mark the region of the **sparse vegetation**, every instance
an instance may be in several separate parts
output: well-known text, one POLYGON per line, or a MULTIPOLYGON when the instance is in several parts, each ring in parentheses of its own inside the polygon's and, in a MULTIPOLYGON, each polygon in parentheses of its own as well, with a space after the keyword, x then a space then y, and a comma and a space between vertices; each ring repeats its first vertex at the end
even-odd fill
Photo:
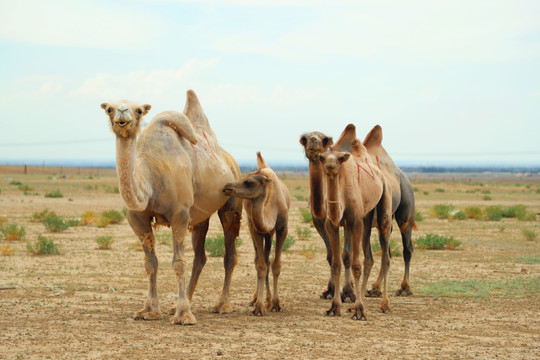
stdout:
POLYGON ((36 222, 42 222, 49 214, 53 216, 56 216, 56 213, 52 211, 49 211, 46 207, 45 209, 41 211, 35 212, 32 214, 31 221, 36 222))
POLYGON ((288 235, 285 240, 283 246, 282 250, 283 252, 287 252, 295 243, 295 241, 296 241, 294 237, 290 235, 288 235))
POLYGON ((307 199, 304 195, 300 194, 295 194, 294 197, 297 201, 306 201, 307 199))
POLYGON ((105 211, 102 213, 102 217, 108 218, 110 224, 115 224, 119 223, 123 220, 124 216, 119 211, 112 209, 110 210, 105 211))
POLYGON ((304 227, 297 226, 296 229, 297 236, 299 239, 306 240, 310 237, 311 233, 310 229, 307 227, 302 228, 304 227))
POLYGON ((428 296, 432 296, 436 298, 441 297, 461 297, 478 298, 518 296, 537 294, 540 292, 540 278, 535 277, 531 278, 519 278, 508 280, 443 280, 429 283, 419 288, 418 291, 421 295, 428 296))
POLYGON ((53 240, 49 239, 42 235, 38 235, 38 240, 34 244, 28 243, 27 245, 27 249, 31 254, 36 255, 52 255, 59 254, 58 248, 56 244, 54 244, 53 240))
POLYGON ((164 245, 171 246, 172 244, 172 233, 170 232, 166 232, 162 233, 157 233, 155 236, 156 240, 159 244, 164 245))
POLYGON ((33 191, 34 189, 34 188, 26 184, 22 184, 18 186, 18 189, 25 192, 33 191))
POLYGON ((495 221, 500 221, 502 217, 503 210, 502 207, 497 205, 498 206, 489 206, 484 209, 484 217, 486 220, 495 221))
POLYGON ((446 192, 444 191, 446 190, 441 188, 437 188, 436 187, 435 192, 442 193, 446 192))
POLYGON ((69 226, 64 220, 56 215, 56 213, 52 212, 53 213, 48 213, 42 221, 43 224, 49 232, 57 233, 58 232, 62 232, 66 230, 69 226))
POLYGON ((18 186, 22 185, 22 182, 16 180, 12 180, 9 184, 10 185, 18 186))
POLYGON ((222 234, 217 234, 219 235, 211 236, 207 236, 205 244, 206 251, 208 252, 210 257, 221 257, 225 255, 225 242, 224 235, 222 234))
MULTIPOLYGON (((394 239, 390 239, 389 248, 390 246, 390 252, 392 256, 402 256, 402 252, 400 248, 394 239)), ((375 239, 375 240, 371 242, 372 252, 373 252, 379 256, 383 255, 382 254, 382 250, 378 238, 375 239)))
POLYGON ((311 212, 307 209, 303 208, 300 208, 300 210, 301 216, 304 222, 308 223, 313 224, 313 220, 311 212))
POLYGON ((107 217, 102 215, 102 216, 99 217, 96 223, 96 226, 99 228, 103 228, 109 225, 110 223, 110 219, 107 217))
POLYGON ((450 213, 454 208, 454 206, 449 204, 438 204, 434 206, 432 210, 434 215, 439 219, 447 219, 450 217, 450 213))
POLYGON ((312 259, 315 255, 317 253, 318 249, 312 242, 309 246, 310 247, 306 247, 304 244, 301 252, 301 254, 308 259, 312 259))
POLYGON ((88 225, 92 225, 97 223, 98 219, 93 211, 85 211, 81 217, 80 225, 83 226, 88 225))
POLYGON ((13 224, 8 224, 3 227, 2 227, 1 231, 5 239, 9 241, 23 239, 26 233, 24 226, 20 226, 16 224, 12 223, 13 224))
POLYGON ((415 242, 418 249, 423 250, 427 250, 450 249, 454 249, 458 247, 462 242, 455 240, 453 236, 448 237, 430 233, 429 233, 424 236, 419 237, 415 242))
POLYGON ((523 228, 522 233, 526 240, 532 241, 536 239, 537 238, 537 234, 534 231, 526 229, 524 229, 523 228))
POLYGON ((2 256, 12 256, 15 251, 15 248, 10 247, 9 245, 5 246, 0 248, 0 252, 2 256))
POLYGON ((100 236, 96 238, 96 243, 98 244, 98 248, 101 249, 105 250, 106 249, 111 249, 112 244, 114 243, 114 238, 113 240, 112 236, 100 236))
POLYGON ((63 196, 63 195, 59 189, 56 190, 51 192, 46 193, 45 196, 47 198, 62 198, 63 196))
POLYGON ((465 213, 462 211, 460 210, 452 214, 452 219, 459 220, 465 220, 467 217, 465 213))
POLYGON ((472 206, 473 207, 468 207, 464 209, 464 212, 467 217, 467 218, 472 219, 480 220, 482 217, 483 213, 481 208, 480 207, 472 206))
POLYGON ((486 201, 489 201, 493 199, 489 196, 487 195, 482 198, 482 199, 486 201))
POLYGON ((418 222, 422 222, 424 219, 424 217, 421 212, 417 211, 416 212, 415 217, 415 221, 418 222))
POLYGON ((7 217, 1 216, 0 217, 0 226, 2 226, 8 221, 7 217))

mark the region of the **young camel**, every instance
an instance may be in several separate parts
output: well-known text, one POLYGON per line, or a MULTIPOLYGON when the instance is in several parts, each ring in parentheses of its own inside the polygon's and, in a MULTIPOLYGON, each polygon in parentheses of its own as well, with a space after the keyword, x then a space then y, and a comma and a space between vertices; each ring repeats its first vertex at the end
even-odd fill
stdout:
POLYGON ((184 112, 166 111, 156 115, 138 137, 143 117, 151 109, 150 105, 140 105, 126 100, 100 105, 109 117, 112 130, 116 136, 116 159, 120 193, 128 208, 127 217, 130 225, 142 244, 145 255, 144 265, 148 276, 148 294, 144 308, 134 314, 135 319, 153 320, 161 318, 156 289, 158 262, 155 252, 155 238, 152 229, 153 225, 166 225, 172 227, 174 256, 172 263, 178 281, 178 302, 171 312, 174 316, 169 320, 173 324, 196 324, 196 319, 191 310, 190 303, 201 271, 206 261, 204 244, 210 216, 217 210, 224 230, 226 251, 224 260, 225 278, 223 290, 218 303, 214 306, 213 311, 223 313, 232 311, 229 299, 229 291, 232 273, 236 263, 235 240, 239 233, 242 201, 225 197, 221 190, 226 183, 240 177, 240 172, 235 160, 220 147, 194 92, 189 89, 184 112), (184 275, 185 271, 184 238, 188 227, 192 232, 192 239, 195 255, 191 279, 186 293, 184 275))
MULTIPOLYGON (((356 320, 366 320, 363 301, 369 275, 373 262, 370 243, 370 232, 374 214, 376 213, 379 232, 379 240, 382 248, 383 296, 380 308, 382 312, 390 310, 390 304, 387 294, 387 273, 390 265, 389 238, 391 230, 391 190, 386 183, 384 175, 371 160, 365 147, 356 139, 352 144, 352 154, 332 150, 319 155, 325 176, 327 189, 327 218, 325 224, 326 230, 330 238, 332 247, 332 267, 335 286, 339 288, 341 264, 340 251, 339 226, 342 224, 351 234, 352 255, 351 266, 355 281, 356 301, 353 307, 349 308, 353 313, 352 318, 356 320), (362 274, 362 267, 359 259, 360 245, 362 245, 364 256, 364 270, 361 287, 359 281, 362 274)), ((334 296, 331 307, 325 314, 341 316, 341 297, 334 296)))
MULTIPOLYGON (((309 161, 309 177, 310 191, 309 204, 314 226, 324 242, 327 250, 327 260, 330 270, 330 277, 328 282, 327 289, 323 291, 320 297, 325 299, 334 297, 335 287, 332 266, 332 248, 329 236, 325 227, 326 216, 326 196, 325 179, 319 155, 325 153, 333 143, 333 139, 320 132, 312 132, 301 135, 300 139, 300 143, 304 148, 306 157, 309 161)), ((345 283, 341 292, 341 298, 343 302, 348 298, 355 303, 356 297, 353 288, 353 284, 350 278, 350 256, 351 252, 350 239, 350 234, 347 228, 345 230, 345 238, 342 259, 345 269, 345 283)), ((333 149, 343 151, 352 152, 351 142, 357 137, 350 135, 349 127, 355 127, 351 123, 343 132, 333 149)))
POLYGON ((266 313, 263 301, 264 291, 264 282, 266 283, 267 297, 266 295, 267 308, 271 311, 279 312, 283 310, 280 304, 278 292, 278 280, 281 269, 281 253, 288 230, 288 212, 290 205, 290 198, 288 190, 285 185, 265 162, 259 151, 257 157, 258 170, 249 174, 241 180, 226 184, 223 190, 225 195, 244 199, 244 205, 248 218, 248 224, 255 250, 255 264, 257 272, 257 289, 251 302, 254 307, 252 314, 262 316, 266 313), (273 297, 270 290, 268 275, 270 265, 269 256, 272 244, 272 235, 276 233, 276 243, 274 259, 271 266, 273 277, 273 297))

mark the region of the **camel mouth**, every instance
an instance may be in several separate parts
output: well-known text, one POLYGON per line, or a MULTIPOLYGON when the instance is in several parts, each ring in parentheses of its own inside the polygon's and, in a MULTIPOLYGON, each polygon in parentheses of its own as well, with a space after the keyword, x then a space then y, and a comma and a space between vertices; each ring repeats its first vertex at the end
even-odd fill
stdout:
POLYGON ((306 157, 311 160, 316 161, 320 160, 319 159, 319 156, 318 158, 320 152, 319 149, 314 150, 306 149, 306 157))
POLYGON ((229 195, 229 196, 233 194, 233 189, 231 188, 226 186, 223 190, 223 192, 225 195, 229 195))
POLYGON ((120 120, 122 121, 117 121, 116 124, 121 127, 124 127, 129 124, 129 121, 128 121, 120 120))

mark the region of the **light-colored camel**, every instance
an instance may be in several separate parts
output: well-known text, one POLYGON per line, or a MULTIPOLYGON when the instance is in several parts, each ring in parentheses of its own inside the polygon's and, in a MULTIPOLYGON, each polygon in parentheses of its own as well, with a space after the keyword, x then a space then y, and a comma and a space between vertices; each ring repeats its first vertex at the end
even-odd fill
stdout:
POLYGON ((158 260, 155 253, 155 239, 152 227, 158 225, 167 225, 172 228, 174 257, 172 263, 178 282, 178 301, 171 311, 171 324, 196 324, 196 319, 191 310, 190 304, 200 273, 206 261, 204 244, 210 216, 217 210, 224 230, 226 251, 224 260, 225 270, 224 286, 219 301, 213 308, 214 312, 230 312, 229 290, 233 270, 236 264, 235 240, 239 233, 242 204, 239 200, 226 197, 222 191, 223 185, 240 177, 240 172, 235 160, 220 147, 194 92, 189 89, 183 114, 177 111, 167 111, 157 114, 140 134, 142 118, 151 109, 150 105, 140 105, 126 100, 101 105, 110 119, 112 130, 116 136, 116 160, 120 193, 128 208, 127 217, 130 225, 142 244, 145 255, 144 265, 149 278, 147 299, 144 308, 135 313, 134 319, 161 319, 156 286, 158 260), (188 228, 192 230, 192 241, 195 254, 191 278, 186 294, 185 279, 184 237, 188 228))
MULTIPOLYGON (((373 263, 369 235, 365 233, 370 231, 374 215, 376 212, 382 253, 383 283, 383 296, 380 308, 382 312, 390 310, 390 304, 387 294, 387 273, 390 265, 389 238, 391 231, 391 210, 392 194, 383 174, 371 160, 366 148, 356 139, 352 144, 352 154, 331 150, 319 155, 325 176, 327 189, 327 218, 325 224, 326 229, 331 241, 332 249, 332 267, 335 286, 339 288, 341 264, 340 251, 339 226, 342 225, 350 231, 352 250, 351 266, 355 282, 356 302, 350 310, 354 313, 352 319, 365 320, 366 316, 363 302, 368 278, 373 263), (361 244, 364 252, 364 270, 361 287, 359 281, 362 274, 362 268, 359 258, 361 244)), ((339 316, 341 312, 341 297, 334 296, 331 307, 326 314, 339 316)))
POLYGON ((227 195, 244 199, 244 205, 248 218, 248 224, 255 250, 255 264, 257 272, 257 289, 251 302, 254 307, 252 314, 262 316, 266 313, 263 299, 265 282, 267 293, 266 300, 268 310, 273 311, 282 311, 278 293, 278 280, 281 270, 281 253, 288 231, 288 212, 290 205, 290 196, 286 186, 266 163, 258 151, 257 156, 258 170, 249 174, 241 180, 227 184, 222 191, 227 195), (276 238, 275 253, 271 267, 273 276, 273 297, 270 289, 268 276, 270 264, 269 259, 272 243, 272 237, 274 233, 276 238))
MULTIPOLYGON (((415 202, 413 189, 408 177, 394 163, 391 158, 382 145, 382 128, 377 124, 366 136, 363 144, 371 158, 382 171, 392 191, 392 214, 395 218, 401 234, 403 247, 404 269, 404 276, 400 288, 396 291, 396 295, 401 296, 405 296, 412 295, 409 283, 409 271, 413 248, 411 235, 414 227, 415 229, 415 202)), ((372 288, 367 294, 369 296, 381 296, 382 267, 377 279, 372 288)), ((342 137, 349 138, 356 138, 356 133, 354 125, 349 124, 343 132, 342 137)), ((372 227, 376 227, 376 222, 374 222, 372 227)))
MULTIPOLYGON (((300 143, 304 148, 306 157, 309 161, 309 181, 310 187, 309 204, 314 226, 324 242, 327 250, 327 260, 330 270, 330 275, 327 287, 323 292, 320 297, 324 299, 334 297, 335 287, 332 266, 332 248, 329 236, 325 227, 326 215, 326 190, 325 179, 319 155, 325 153, 329 147, 333 145, 333 139, 320 132, 311 132, 302 135, 300 138, 300 143)), ((356 297, 353 288, 353 284, 350 278, 350 256, 351 252, 350 239, 350 233, 346 227, 343 254, 342 258, 345 270, 345 282, 341 294, 342 302, 349 298, 355 303, 356 297)), ((352 152, 351 142, 355 140, 355 136, 350 136, 351 134, 347 127, 333 148, 336 150, 352 152)))

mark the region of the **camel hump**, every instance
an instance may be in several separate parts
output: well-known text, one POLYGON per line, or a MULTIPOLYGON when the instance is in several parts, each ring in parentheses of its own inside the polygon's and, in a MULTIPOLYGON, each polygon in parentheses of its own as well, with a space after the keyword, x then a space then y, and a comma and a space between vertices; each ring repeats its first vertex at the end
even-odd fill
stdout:
POLYGON ((352 152, 352 144, 353 142, 356 138, 356 129, 355 125, 349 123, 343 131, 340 137, 336 143, 333 150, 340 151, 352 152))
POLYGON ((266 163, 261 154, 261 152, 257 152, 257 162, 258 170, 260 170, 264 168, 269 168, 269 167, 266 163))
POLYGON ((165 111, 158 114, 152 119, 151 123, 161 123, 166 125, 170 127, 174 130, 181 136, 193 144, 197 144, 198 141, 193 128, 192 124, 188 118, 183 114, 177 111, 165 111))
POLYGON ((187 91, 186 103, 184 108, 183 113, 191 122, 193 126, 198 127, 206 131, 211 131, 208 120, 204 112, 197 96, 195 92, 191 89, 187 91))
POLYGON ((354 139, 351 144, 352 150, 351 152, 353 156, 358 157, 364 157, 367 152, 366 148, 365 147, 358 139, 354 139))
POLYGON ((376 125, 367 135, 363 143, 365 147, 369 148, 370 147, 381 146, 382 142, 382 129, 380 125, 376 125))

